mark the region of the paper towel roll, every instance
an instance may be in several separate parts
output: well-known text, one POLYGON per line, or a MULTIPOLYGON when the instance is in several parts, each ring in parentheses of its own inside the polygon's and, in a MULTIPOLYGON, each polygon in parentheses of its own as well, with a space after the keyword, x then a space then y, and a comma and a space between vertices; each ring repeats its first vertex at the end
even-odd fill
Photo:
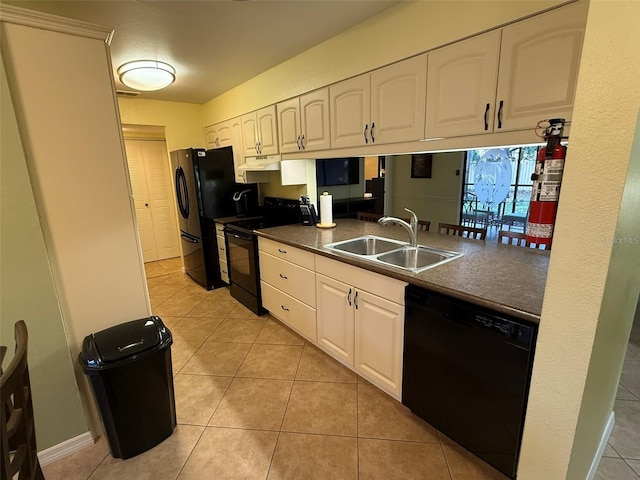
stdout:
POLYGON ((323 225, 330 225, 333 223, 332 210, 332 195, 329 195, 326 191, 320 197, 320 223, 323 225))

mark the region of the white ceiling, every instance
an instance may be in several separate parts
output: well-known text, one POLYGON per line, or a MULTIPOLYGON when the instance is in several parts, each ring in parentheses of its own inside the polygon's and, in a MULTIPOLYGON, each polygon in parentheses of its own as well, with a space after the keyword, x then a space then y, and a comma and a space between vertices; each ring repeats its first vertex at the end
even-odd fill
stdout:
MULTIPOLYGON (((306 0, 284 1, 262 0, 241 1, 221 0, 194 1, 188 0, 91 0, 73 1, 1 0, 5 3, 114 28, 115 32, 111 45, 113 69, 128 61, 142 59, 155 59, 167 62, 176 68, 176 82, 162 91, 141 93, 138 98, 197 103, 203 103, 282 62, 377 14, 399 2, 380 0, 306 0)), ((116 89, 130 90, 116 78, 116 89)))

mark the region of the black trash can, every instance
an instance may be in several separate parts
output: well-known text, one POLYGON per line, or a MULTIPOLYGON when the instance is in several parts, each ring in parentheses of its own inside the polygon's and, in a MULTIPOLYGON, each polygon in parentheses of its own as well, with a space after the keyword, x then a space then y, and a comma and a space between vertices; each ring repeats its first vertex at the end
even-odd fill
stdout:
POLYGON ((85 337, 79 359, 84 372, 88 376, 99 410, 112 455, 124 459, 132 457, 148 450, 161 442, 171 435, 176 425, 174 390, 171 359, 172 336, 159 317, 153 316, 124 323, 85 337))

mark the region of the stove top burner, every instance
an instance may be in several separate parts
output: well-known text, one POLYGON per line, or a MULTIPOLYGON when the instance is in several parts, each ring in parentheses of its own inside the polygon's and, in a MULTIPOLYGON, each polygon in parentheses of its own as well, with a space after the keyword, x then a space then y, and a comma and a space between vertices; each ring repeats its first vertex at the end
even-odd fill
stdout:
POLYGON ((297 200, 285 199, 270 197, 265 197, 264 206, 265 217, 234 221, 226 224, 227 229, 239 231, 246 234, 252 234, 254 230, 292 224, 300 223, 300 208, 297 200))

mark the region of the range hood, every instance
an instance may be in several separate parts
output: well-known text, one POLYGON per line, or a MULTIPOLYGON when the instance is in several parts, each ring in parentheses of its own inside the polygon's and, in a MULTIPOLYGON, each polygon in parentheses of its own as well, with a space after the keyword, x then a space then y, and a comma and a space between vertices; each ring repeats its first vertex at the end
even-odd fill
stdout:
POLYGON ((280 170, 281 155, 270 155, 266 156, 248 157, 246 159, 246 163, 238 167, 238 172, 253 171, 275 171, 280 170))

